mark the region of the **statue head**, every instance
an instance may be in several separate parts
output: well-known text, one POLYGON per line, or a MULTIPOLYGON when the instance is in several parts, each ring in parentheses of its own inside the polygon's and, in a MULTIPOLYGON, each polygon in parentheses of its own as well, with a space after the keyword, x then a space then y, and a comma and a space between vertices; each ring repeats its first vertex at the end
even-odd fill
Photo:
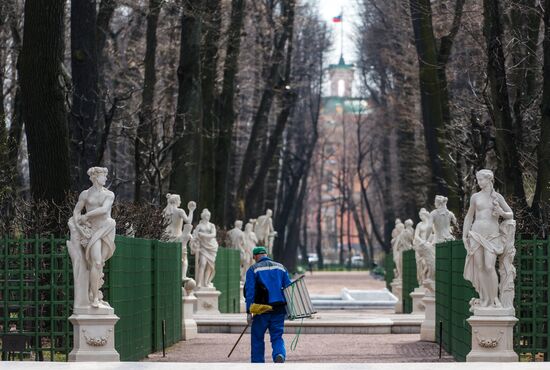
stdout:
POLYGON ((245 232, 252 232, 253 230, 253 224, 249 222, 249 224, 248 222, 245 226, 245 232))
POLYGON ((92 167, 88 169, 87 173, 89 177, 91 182, 94 184, 98 184, 102 186, 104 186, 106 182, 108 171, 108 169, 104 167, 92 167))
POLYGON ((241 230, 243 225, 243 221, 241 220, 236 220, 234 223, 234 227, 240 230, 241 230))
POLYGON ((206 207, 201 213, 201 219, 208 222, 209 221, 210 221, 211 214, 209 210, 206 207))
POLYGON ((494 175, 492 171, 487 169, 483 169, 476 172, 476 177, 478 184, 482 189, 490 185, 492 186, 494 181, 494 175))
POLYGON ((421 208, 419 212, 419 216, 422 221, 427 221, 429 216, 429 212, 424 208, 421 208))
POLYGON ((412 227, 414 223, 413 222, 411 219, 407 219, 404 224, 405 227, 412 227))
POLYGON ((436 194, 434 203, 436 208, 442 208, 446 206, 448 199, 449 198, 439 195, 437 195, 436 194))
POLYGON ((396 227, 398 224, 402 224, 402 222, 400 218, 396 218, 395 223, 396 227))
POLYGON ((172 194, 168 193, 167 195, 166 193, 167 205, 175 207, 179 207, 181 203, 181 200, 180 195, 176 194, 172 194))
POLYGON ((272 217, 272 211, 271 209, 267 209, 266 212, 266 216, 271 217, 272 217))

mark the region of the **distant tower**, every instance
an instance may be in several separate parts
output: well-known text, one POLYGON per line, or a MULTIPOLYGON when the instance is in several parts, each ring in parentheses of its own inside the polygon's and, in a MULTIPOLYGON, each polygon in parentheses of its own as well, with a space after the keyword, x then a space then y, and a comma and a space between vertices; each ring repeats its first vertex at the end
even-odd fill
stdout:
POLYGON ((354 71, 353 64, 346 64, 344 59, 342 54, 338 64, 333 64, 329 65, 330 85, 330 96, 347 97, 351 97, 352 93, 352 84, 354 77, 354 71))

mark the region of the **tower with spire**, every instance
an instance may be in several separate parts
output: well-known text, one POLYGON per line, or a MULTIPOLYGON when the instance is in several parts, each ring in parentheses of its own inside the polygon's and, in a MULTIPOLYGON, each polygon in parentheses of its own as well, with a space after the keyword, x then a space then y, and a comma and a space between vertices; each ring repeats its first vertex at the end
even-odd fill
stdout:
POLYGON ((354 68, 353 64, 346 64, 342 53, 341 55, 338 64, 330 64, 328 70, 329 70, 330 86, 330 96, 335 97, 343 97, 348 98, 352 97, 352 86, 354 78, 354 68))

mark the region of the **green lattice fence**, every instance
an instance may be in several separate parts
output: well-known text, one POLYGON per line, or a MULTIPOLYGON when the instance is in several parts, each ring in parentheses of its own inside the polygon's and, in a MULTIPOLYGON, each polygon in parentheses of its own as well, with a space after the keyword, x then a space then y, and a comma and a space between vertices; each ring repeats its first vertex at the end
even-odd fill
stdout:
POLYGON ((385 274, 384 275, 387 289, 391 291, 391 285, 390 285, 394 278, 394 272, 395 264, 393 260, 393 256, 392 252, 390 252, 385 254, 384 263, 385 274))
POLYGON ((402 289, 403 295, 402 299, 403 305, 403 313, 411 313, 413 305, 412 304, 412 298, 410 295, 418 286, 416 265, 415 250, 408 250, 403 252, 402 256, 403 270, 402 284, 403 290, 402 289))
MULTIPOLYGON (((37 360, 65 361, 72 347, 72 327, 67 319, 72 310, 72 269, 65 245, 65 239, 34 238, 12 240, 3 238, 0 242, 0 263, 1 333, 7 332, 12 328, 27 335, 30 339, 30 346, 37 360)), ((180 340, 181 328, 181 249, 179 244, 116 236, 116 254, 106 263, 104 292, 105 298, 114 308, 120 319, 115 327, 115 343, 122 360, 139 360, 159 347, 161 335, 159 321, 166 320, 166 346, 180 340)))
POLYGON ((550 255, 550 239, 548 240, 516 240, 516 247, 517 251, 515 262, 517 272, 515 302, 516 316, 520 319, 515 328, 514 346, 522 361, 549 361, 550 347, 550 333, 548 327, 548 320, 550 316, 549 293, 550 283, 549 264, 548 259, 550 255))

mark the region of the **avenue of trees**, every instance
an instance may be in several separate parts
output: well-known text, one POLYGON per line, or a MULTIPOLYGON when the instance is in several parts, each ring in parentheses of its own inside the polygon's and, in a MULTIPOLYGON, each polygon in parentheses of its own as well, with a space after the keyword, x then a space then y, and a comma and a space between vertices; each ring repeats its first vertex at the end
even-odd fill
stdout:
MULTIPOLYGON (((315 0, 4 0, 0 2, 0 224, 1 236, 50 233, 67 234, 66 222, 77 193, 89 186, 86 170, 92 165, 109 168, 108 186, 117 196, 115 208, 119 232, 125 233, 131 226, 139 237, 158 237, 162 229, 161 212, 167 192, 180 194, 184 205, 190 200, 212 211, 212 221, 222 229, 231 227, 235 219, 250 220, 272 209, 277 238, 273 255, 292 270, 297 264, 297 250, 304 256, 315 247, 323 264, 321 242, 323 230, 322 187, 327 184, 325 142, 320 120, 323 89, 328 63, 331 34, 319 15, 315 0)), ((342 126, 347 150, 332 181, 340 192, 340 234, 332 236, 343 260, 343 230, 354 224, 363 254, 372 262, 376 247, 388 251, 395 217, 417 219, 419 207, 431 208, 436 194, 449 196, 449 208, 461 216, 475 187, 475 172, 483 167, 495 170, 497 188, 513 206, 521 233, 547 237, 550 213, 550 0, 358 0, 355 30, 357 94, 368 100, 367 112, 342 126), (358 184, 360 196, 352 196, 358 184), (343 226, 345 212, 351 215, 343 226)))

